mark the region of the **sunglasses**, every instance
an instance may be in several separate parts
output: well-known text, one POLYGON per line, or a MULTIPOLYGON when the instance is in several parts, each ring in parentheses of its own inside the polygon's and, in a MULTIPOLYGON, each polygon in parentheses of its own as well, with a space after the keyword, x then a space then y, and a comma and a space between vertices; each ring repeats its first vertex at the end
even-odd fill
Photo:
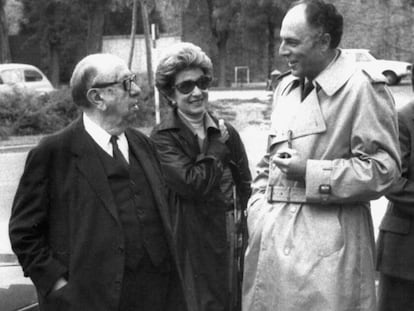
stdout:
POLYGON ((132 83, 135 83, 133 84, 138 85, 138 79, 136 75, 134 74, 125 79, 117 81, 110 82, 98 83, 92 85, 91 88, 105 88, 113 85, 120 84, 122 83, 124 90, 130 94, 131 96, 132 83))
POLYGON ((184 94, 188 94, 192 92, 196 86, 201 90, 205 90, 209 88, 212 78, 208 76, 201 76, 201 77, 194 81, 195 80, 186 80, 179 83, 174 86, 173 88, 177 89, 180 93, 184 94))

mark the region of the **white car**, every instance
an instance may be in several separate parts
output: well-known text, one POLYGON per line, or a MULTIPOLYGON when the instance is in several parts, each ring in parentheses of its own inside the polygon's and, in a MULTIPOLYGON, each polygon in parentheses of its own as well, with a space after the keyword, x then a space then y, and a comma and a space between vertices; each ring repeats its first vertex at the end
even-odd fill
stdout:
POLYGON ((412 65, 411 63, 400 61, 387 60, 377 59, 370 53, 368 49, 341 49, 346 54, 353 56, 362 69, 366 70, 368 74, 373 74, 375 77, 381 74, 385 76, 388 85, 395 85, 399 83, 401 79, 410 75, 411 75, 412 65))
POLYGON ((20 88, 40 94, 45 94, 50 92, 54 90, 53 86, 46 76, 36 67, 32 65, 27 64, 9 63, 4 64, 0 64, 0 92, 8 92, 14 87, 20 88))

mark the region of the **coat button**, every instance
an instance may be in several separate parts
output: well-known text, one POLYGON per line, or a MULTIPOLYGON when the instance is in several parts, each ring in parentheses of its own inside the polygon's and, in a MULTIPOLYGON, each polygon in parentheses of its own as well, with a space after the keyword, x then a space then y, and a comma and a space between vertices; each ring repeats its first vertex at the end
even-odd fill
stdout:
POLYGON ((287 257, 290 253, 290 249, 291 250, 289 247, 285 247, 284 249, 284 253, 287 257))
POLYGON ((123 254, 124 252, 124 248, 122 246, 118 246, 118 253, 123 254))
POLYGON ((293 213, 295 213, 297 210, 296 206, 291 206, 290 208, 290 212, 293 213))

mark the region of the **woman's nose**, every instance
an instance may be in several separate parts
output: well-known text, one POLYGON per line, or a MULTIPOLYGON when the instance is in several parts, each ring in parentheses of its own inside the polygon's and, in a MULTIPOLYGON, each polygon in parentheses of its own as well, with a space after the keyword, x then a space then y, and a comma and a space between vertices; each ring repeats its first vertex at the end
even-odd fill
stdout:
POLYGON ((197 95, 202 94, 202 90, 196 85, 193 90, 192 93, 192 95, 197 95))

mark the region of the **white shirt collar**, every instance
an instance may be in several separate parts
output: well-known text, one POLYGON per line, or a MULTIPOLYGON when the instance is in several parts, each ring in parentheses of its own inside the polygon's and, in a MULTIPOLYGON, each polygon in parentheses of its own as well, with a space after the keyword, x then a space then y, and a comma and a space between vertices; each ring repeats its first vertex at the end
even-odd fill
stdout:
MULTIPOLYGON (((100 147, 111 156, 113 156, 113 152, 112 145, 110 142, 111 135, 107 132, 83 112, 83 119, 85 130, 100 147)), ((124 133, 123 133, 118 136, 118 145, 120 150, 127 161, 129 162, 129 151, 128 142, 126 137, 124 133)))

